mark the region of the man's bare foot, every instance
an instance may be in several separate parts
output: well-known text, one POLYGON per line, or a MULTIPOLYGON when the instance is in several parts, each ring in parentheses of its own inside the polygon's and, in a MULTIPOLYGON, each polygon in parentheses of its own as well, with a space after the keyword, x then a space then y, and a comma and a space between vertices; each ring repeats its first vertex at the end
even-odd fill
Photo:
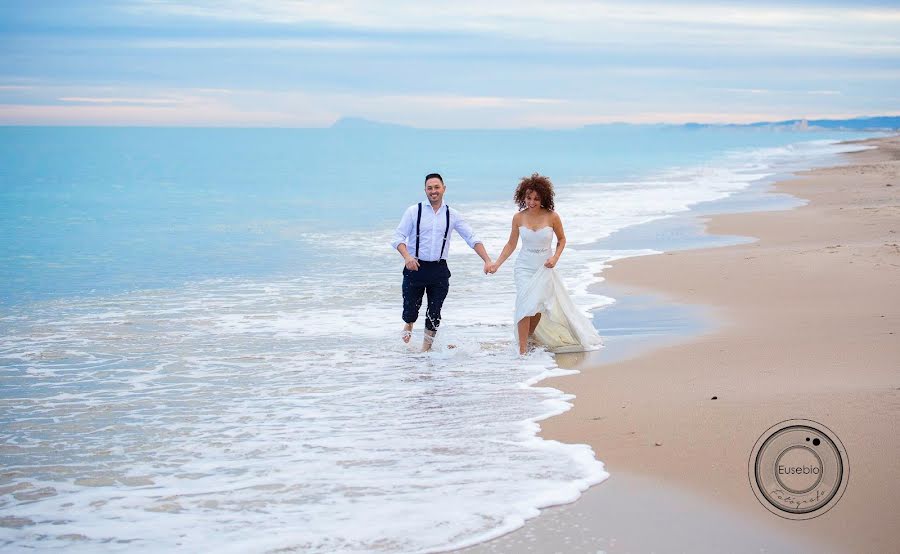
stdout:
POLYGON ((406 323, 401 333, 401 337, 404 343, 409 343, 411 336, 411 332, 413 327, 413 323, 406 323))
POLYGON ((425 352, 430 351, 434 340, 435 332, 426 330, 424 336, 422 351, 425 352))

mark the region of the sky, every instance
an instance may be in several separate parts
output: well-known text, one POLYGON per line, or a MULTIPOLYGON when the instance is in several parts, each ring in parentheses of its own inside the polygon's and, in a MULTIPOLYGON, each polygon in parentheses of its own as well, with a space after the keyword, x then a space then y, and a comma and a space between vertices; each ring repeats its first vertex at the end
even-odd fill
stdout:
POLYGON ((500 0, 491 1, 365 0, 1 0, 0 5, 0 125, 109 125, 325 127, 342 118, 353 117, 424 128, 570 128, 599 123, 711 123, 900 114, 900 2, 833 1, 627 2, 500 0))

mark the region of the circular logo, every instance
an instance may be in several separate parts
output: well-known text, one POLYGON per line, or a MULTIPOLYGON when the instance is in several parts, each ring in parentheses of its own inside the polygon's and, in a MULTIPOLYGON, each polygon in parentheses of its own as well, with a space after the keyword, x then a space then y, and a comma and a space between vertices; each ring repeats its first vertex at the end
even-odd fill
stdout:
POLYGON ((749 459, 749 476, 752 489, 762 505, 775 514, 785 518, 798 520, 809 519, 826 512, 837 503, 846 488, 849 476, 848 457, 842 443, 832 431, 823 425, 810 420, 788 420, 775 425, 766 431, 755 444, 749 459))

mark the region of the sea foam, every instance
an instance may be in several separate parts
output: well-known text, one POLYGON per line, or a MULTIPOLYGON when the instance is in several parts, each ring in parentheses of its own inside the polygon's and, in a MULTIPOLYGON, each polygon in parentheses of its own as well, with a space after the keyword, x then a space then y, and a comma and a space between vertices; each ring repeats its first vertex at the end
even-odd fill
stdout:
MULTIPOLYGON (((566 375, 543 350, 520 359, 511 340, 514 290, 510 263, 495 275, 483 276, 480 261, 459 239, 453 242, 451 289, 434 353, 414 353, 421 338, 421 319, 410 347, 399 341, 401 262, 388 245, 393 230, 386 227, 360 232, 297 234, 312 246, 326 244, 333 255, 301 278, 215 279, 189 282, 183 286, 76 300, 57 300, 12 307, 0 318, 3 395, 0 399, 3 445, 0 543, 7 548, 76 551, 177 551, 432 552, 474 543, 514 530, 547 506, 574 501, 584 489, 607 478, 601 451, 539 438, 539 421, 570 409, 573 396, 539 384, 547 376, 566 375)), ((734 151, 704 166, 674 169, 636 181, 559 183, 557 202, 570 243, 558 267, 578 306, 588 315, 615 300, 590 292, 610 260, 657 251, 597 249, 592 244, 618 230, 682 213, 697 203, 724 198, 778 171, 812 165, 848 148, 826 141, 783 148, 734 151)), ((514 206, 448 200, 469 219, 491 253, 498 253, 508 235, 514 206)))

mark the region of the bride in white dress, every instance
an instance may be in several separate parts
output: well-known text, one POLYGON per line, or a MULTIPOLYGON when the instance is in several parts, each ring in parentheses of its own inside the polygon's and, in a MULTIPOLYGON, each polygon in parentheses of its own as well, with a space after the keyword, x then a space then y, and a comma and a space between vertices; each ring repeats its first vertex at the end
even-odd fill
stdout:
POLYGON ((509 240, 489 272, 495 273, 515 250, 521 235, 522 248, 515 261, 515 281, 517 293, 515 310, 516 334, 520 355, 527 352, 530 337, 553 352, 576 352, 596 349, 603 343, 591 323, 573 303, 555 267, 566 245, 566 240, 561 220, 554 208, 552 184, 548 178, 535 173, 530 177, 523 178, 517 188, 514 198, 520 209, 514 216, 509 240), (554 234, 558 239, 555 253, 551 249, 554 234))

